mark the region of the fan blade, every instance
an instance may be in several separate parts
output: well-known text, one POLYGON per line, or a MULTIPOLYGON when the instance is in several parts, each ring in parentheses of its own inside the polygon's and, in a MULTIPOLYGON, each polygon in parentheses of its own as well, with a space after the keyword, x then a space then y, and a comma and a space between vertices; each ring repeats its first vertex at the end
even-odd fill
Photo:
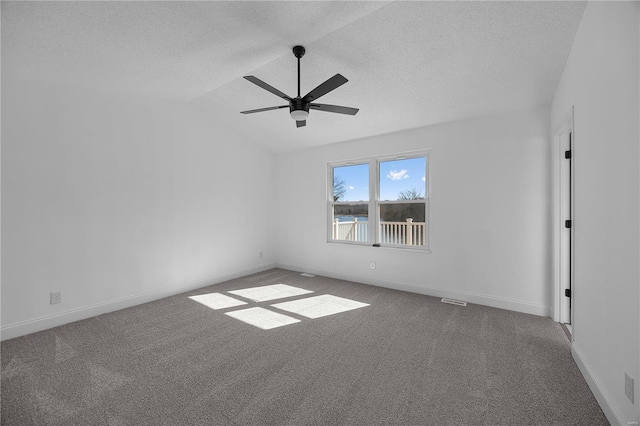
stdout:
POLYGON ((244 76, 245 79, 270 92, 288 101, 291 101, 291 98, 282 92, 254 76, 244 76))
POLYGON ((306 120, 301 120, 303 121, 296 121, 297 128, 302 127, 306 126, 306 120))
POLYGON ((290 107, 287 105, 283 106, 279 106, 269 107, 251 110, 243 111, 241 111, 241 113, 246 114, 254 113, 272 110, 286 108, 290 107))
POLYGON ((354 115, 360 110, 355 108, 340 106, 325 104, 310 104, 309 107, 311 109, 323 111, 343 114, 354 115))
POLYGON ((342 85, 348 81, 345 77, 337 73, 336 75, 327 80, 323 83, 318 86, 302 98, 304 102, 311 102, 317 99, 333 90, 342 85))

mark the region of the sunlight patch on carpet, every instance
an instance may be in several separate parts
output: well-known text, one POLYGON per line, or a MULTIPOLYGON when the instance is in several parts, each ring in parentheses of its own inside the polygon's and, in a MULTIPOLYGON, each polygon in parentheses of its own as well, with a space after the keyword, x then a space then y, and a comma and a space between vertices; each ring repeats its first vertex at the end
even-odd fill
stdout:
POLYGON ((326 316, 364 307, 369 305, 367 304, 331 295, 321 295, 313 297, 275 304, 270 306, 283 310, 304 316, 312 319, 326 316))
POLYGON ((300 320, 259 307, 256 307, 224 313, 227 315, 251 325, 266 330, 275 328, 299 322, 300 320))
POLYGON ((249 299, 253 301, 260 302, 284 298, 306 294, 313 293, 312 291, 283 284, 274 284, 265 286, 229 291, 229 293, 249 299))
POLYGON ((238 306, 247 304, 247 303, 225 295, 218 293, 209 293, 211 294, 206 294, 191 296, 189 298, 210 308, 215 310, 238 306))

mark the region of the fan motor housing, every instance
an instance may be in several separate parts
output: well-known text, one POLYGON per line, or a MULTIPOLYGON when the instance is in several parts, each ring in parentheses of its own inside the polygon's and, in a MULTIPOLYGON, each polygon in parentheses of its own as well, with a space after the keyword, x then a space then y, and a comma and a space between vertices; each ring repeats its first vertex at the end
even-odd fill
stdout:
POLYGON ((308 102, 304 102, 301 97, 298 97, 291 99, 290 103, 289 101, 290 112, 298 110, 303 110, 307 112, 308 114, 309 110, 309 104, 308 102))

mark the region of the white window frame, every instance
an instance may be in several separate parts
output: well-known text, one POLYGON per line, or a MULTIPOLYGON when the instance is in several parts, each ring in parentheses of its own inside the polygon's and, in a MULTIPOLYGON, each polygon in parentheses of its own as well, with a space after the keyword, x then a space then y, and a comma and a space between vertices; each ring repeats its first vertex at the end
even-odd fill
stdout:
POLYGON ((372 232, 372 225, 371 216, 372 208, 371 187, 372 165, 370 158, 361 159, 338 162, 333 162, 328 164, 328 174, 327 199, 328 203, 327 218, 328 225, 327 230, 327 241, 348 244, 369 246, 374 243, 371 242, 372 232), (334 201, 333 182, 333 171, 334 167, 352 166, 368 164, 369 168, 369 201, 334 201), (333 205, 353 205, 355 204, 368 204, 368 215, 369 219, 367 225, 367 234, 369 238, 366 242, 333 239, 333 205))
POLYGON ((327 169, 327 242, 351 245, 368 246, 426 252, 430 253, 431 220, 430 211, 431 182, 430 177, 430 149, 423 150, 360 158, 342 161, 329 162, 327 169), (333 169, 337 167, 359 165, 362 164, 369 164, 369 172, 368 231, 368 242, 333 239, 333 205, 343 205, 364 204, 368 202, 346 201, 333 201, 333 169), (380 171, 380 163, 395 160, 403 160, 413 158, 426 158, 425 186, 424 184, 425 198, 422 200, 403 200, 381 201, 379 193, 380 171), (380 204, 411 204, 425 204, 425 245, 387 244, 379 242, 380 216, 380 204))

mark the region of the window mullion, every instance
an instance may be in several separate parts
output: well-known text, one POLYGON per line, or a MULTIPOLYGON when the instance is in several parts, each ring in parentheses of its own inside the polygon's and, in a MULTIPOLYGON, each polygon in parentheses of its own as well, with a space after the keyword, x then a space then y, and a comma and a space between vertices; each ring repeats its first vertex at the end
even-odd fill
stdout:
POLYGON ((369 231, 372 236, 372 240, 374 244, 379 242, 378 236, 380 228, 380 222, 378 202, 379 196, 379 161, 376 159, 372 159, 370 163, 370 211, 371 209, 370 217, 372 217, 371 223, 369 231))

